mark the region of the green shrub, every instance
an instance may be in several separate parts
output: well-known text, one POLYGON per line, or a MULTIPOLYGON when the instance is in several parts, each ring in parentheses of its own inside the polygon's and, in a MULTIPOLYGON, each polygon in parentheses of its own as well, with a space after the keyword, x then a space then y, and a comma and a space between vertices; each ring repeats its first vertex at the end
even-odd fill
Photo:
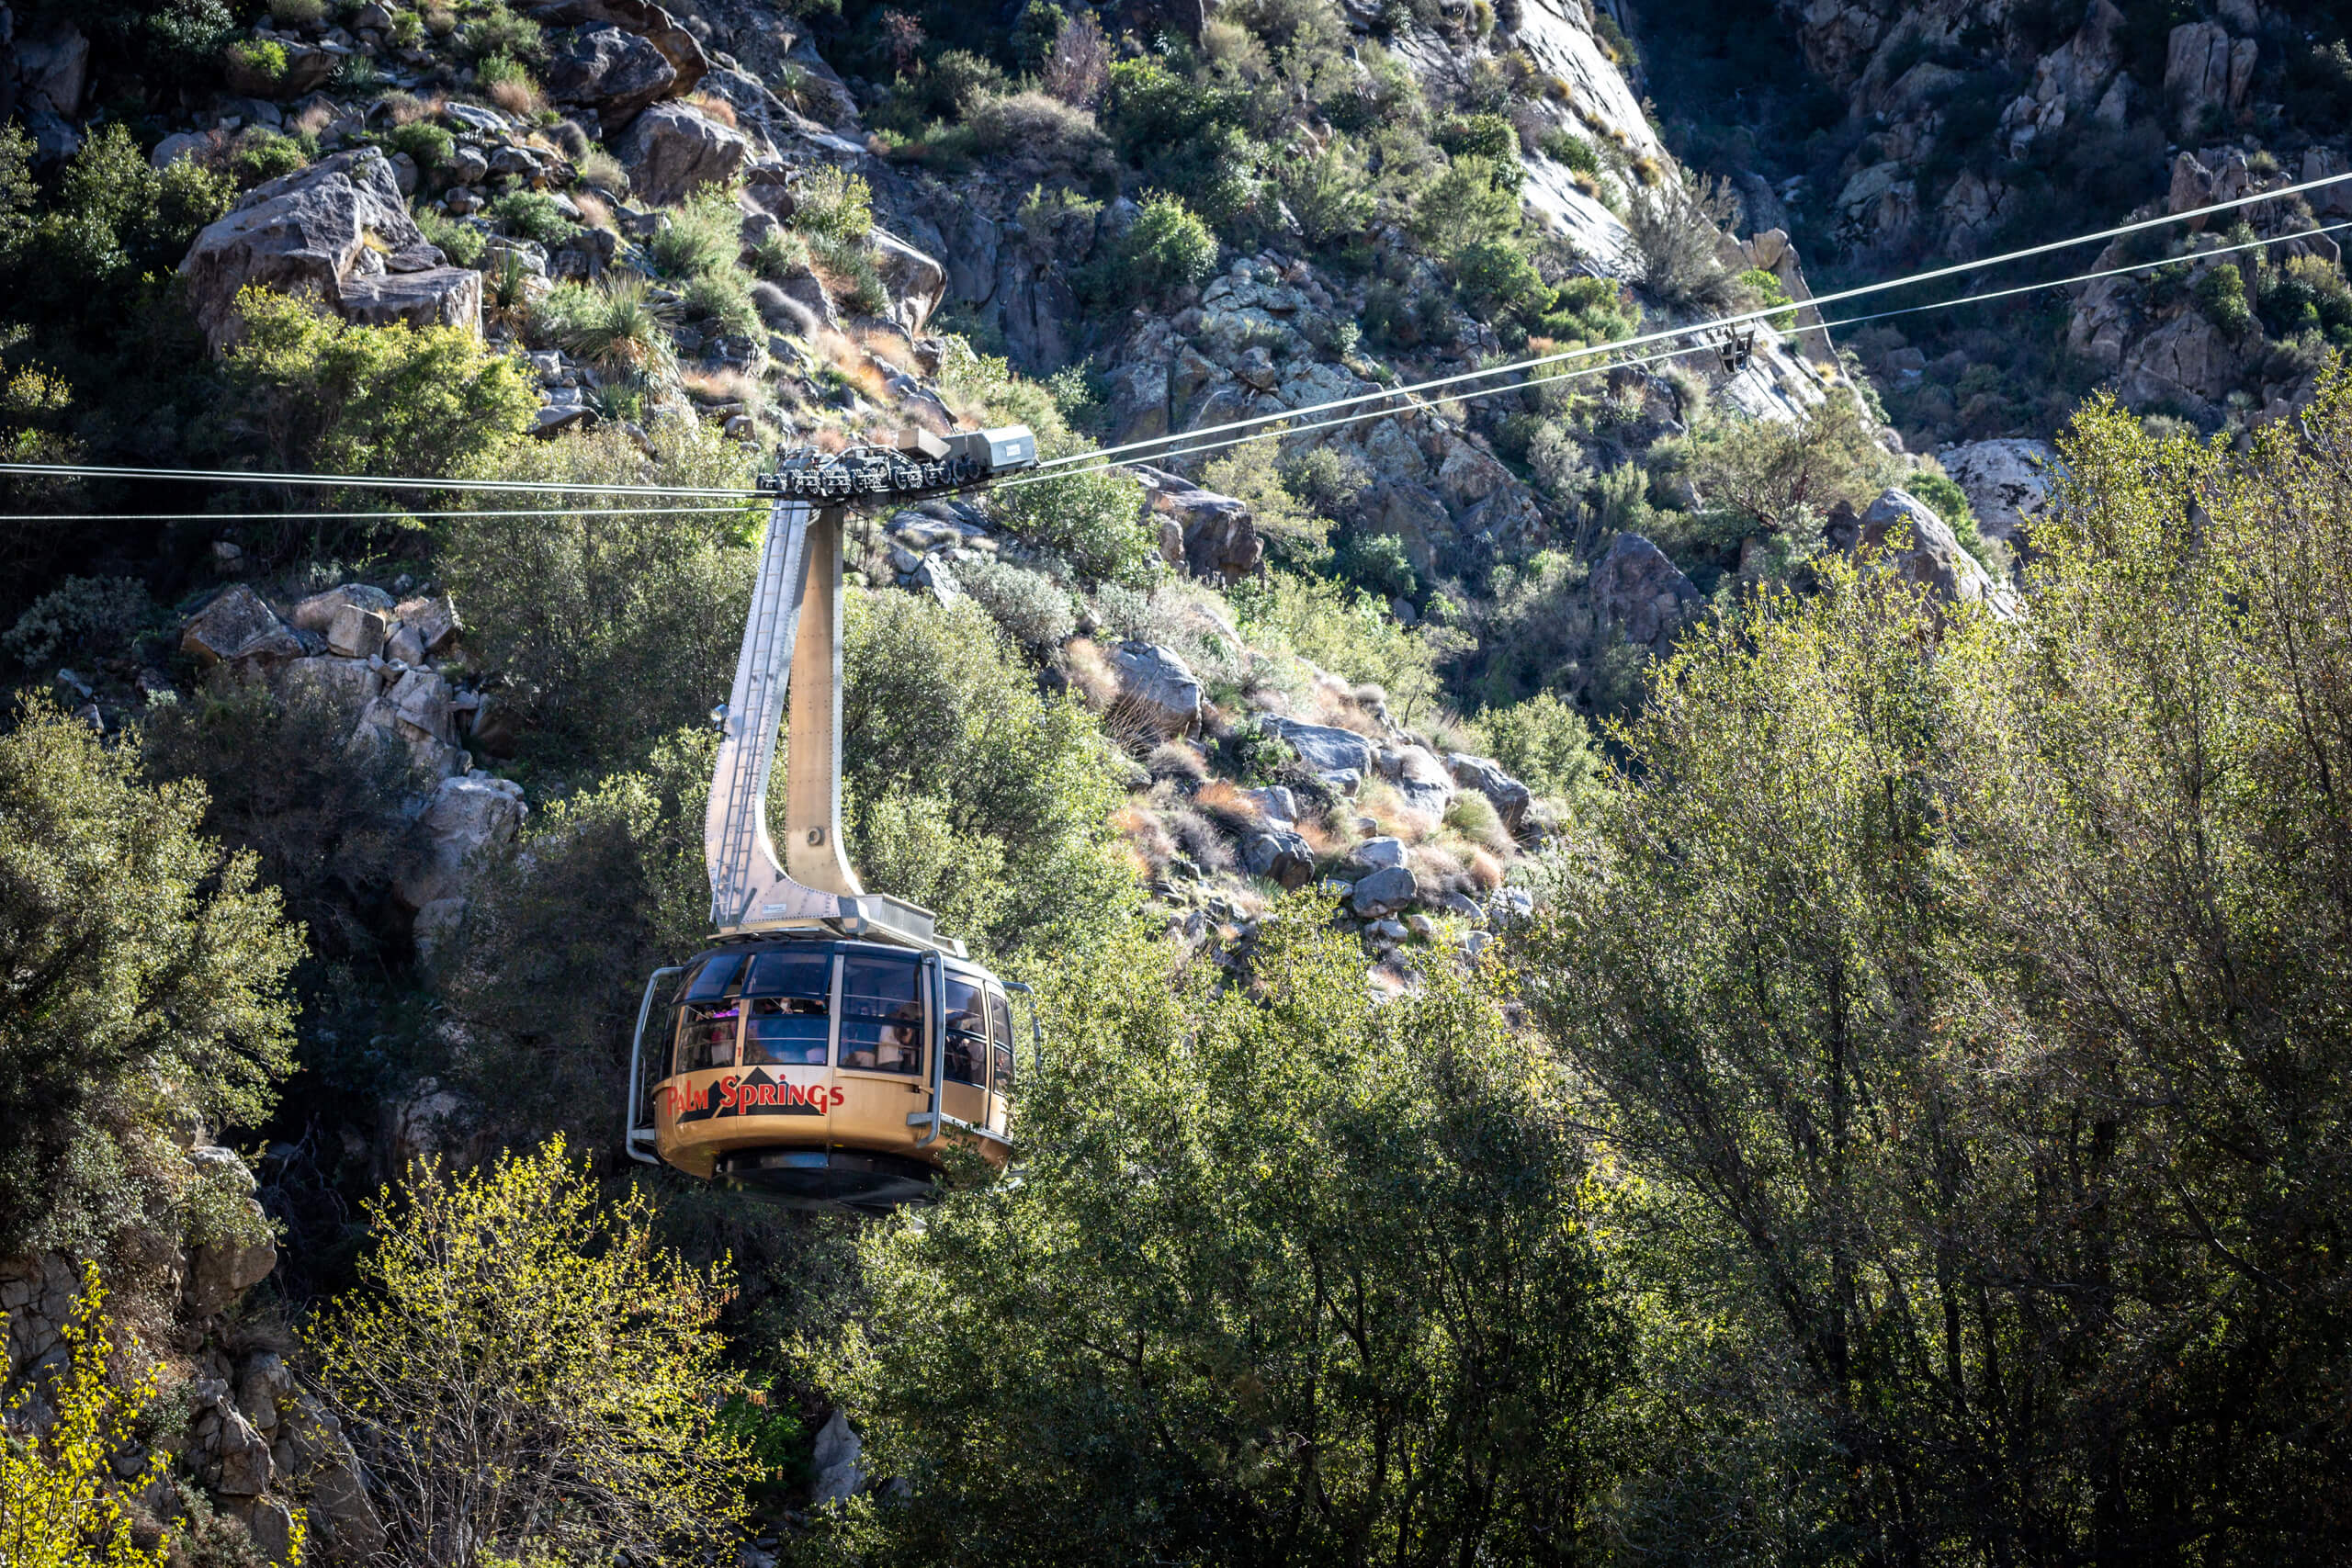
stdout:
POLYGON ((871 190, 864 177, 827 164, 808 172, 797 190, 796 207, 789 222, 797 230, 844 243, 863 242, 872 228, 871 190))
POLYGON ((1539 151, 1546 157, 1589 177, 1598 177, 1600 172, 1600 162, 1597 152, 1589 141, 1564 128, 1557 128, 1545 133, 1539 143, 1539 151))
POLYGON ((818 233, 808 236, 807 243, 812 263, 822 275, 836 302, 855 315, 880 315, 889 308, 889 296, 871 252, 861 243, 838 240, 829 234, 818 233))
POLYGON ((314 23, 323 17, 328 12, 327 0, 268 0, 267 9, 274 22, 280 25, 314 23))
POLYGON ((1179 197, 1167 192, 1149 192, 1144 197, 1139 215, 1126 231, 1109 242, 1086 276, 1091 292, 1104 299, 1128 304, 1164 300, 1177 291, 1205 280, 1216 269, 1219 244, 1207 224, 1179 197))
POLYGON ((1306 239, 1318 247, 1362 232, 1375 212, 1371 185, 1360 160, 1341 139, 1336 138, 1323 151, 1292 157, 1277 165, 1276 175, 1283 204, 1290 209, 1306 239))
POLYGON ((1147 586, 1161 573, 1156 533, 1143 525, 1143 492, 1137 482, 1114 469, 1095 468, 1085 471, 1061 471, 1038 481, 996 491, 993 500, 995 519, 1020 537, 1064 555, 1088 583, 1113 581, 1134 587, 1147 586))
POLYGON ((1516 164, 1467 154, 1452 162, 1413 201, 1409 223, 1416 237, 1442 254, 1453 255, 1472 245, 1508 239, 1517 234, 1521 221, 1516 164))
POLYGON ((761 319, 750 293, 750 281, 741 270, 730 266, 711 271, 694 280, 684 290, 680 307, 688 317, 702 319, 714 328, 738 337, 761 338, 764 335, 761 319))
POLYGON ((1604 343, 1633 334, 1639 322, 1639 309, 1627 291, 1613 279, 1584 276, 1568 279, 1555 290, 1552 305, 1535 328, 1555 340, 1586 344, 1604 343))
POLYGON ((652 300, 642 279, 628 275, 607 275, 583 300, 567 298, 565 321, 556 329, 560 344, 568 352, 608 376, 649 376, 667 369, 674 350, 668 330, 672 307, 652 300))
MULTIPOLYGON (((492 59, 502 58, 511 66, 522 61, 538 58, 543 51, 543 35, 539 23, 514 16, 503 0, 494 0, 484 13, 465 26, 458 36, 458 49, 465 57, 477 62, 477 72, 486 72, 492 59)), ((491 85, 488 75, 481 77, 485 87, 491 85)))
MULTIPOLYGON (((600 502, 585 515, 556 515, 521 530, 498 518, 453 520, 443 553, 443 570, 457 603, 467 608, 469 657, 513 680, 513 699, 528 726, 527 750, 596 768, 638 764, 656 739, 702 719, 711 689, 724 690, 732 673, 751 584, 750 528, 744 513, 602 514, 616 502, 600 502)), ((699 421, 660 421, 651 427, 652 457, 646 457, 627 434, 611 430, 512 449, 495 470, 502 479, 551 483, 667 484, 695 488, 738 488, 748 481, 744 450, 699 421)), ((561 510, 568 502, 562 492, 522 492, 512 505, 561 510)))
POLYGON ((2199 310, 2220 330, 2231 337, 2241 337, 2256 326, 2256 318, 2247 299, 2243 275, 2235 265, 2223 263, 2211 266, 2196 279, 2193 288, 2199 310))
POLYGON ((396 48, 405 50, 418 48, 424 37, 424 28, 421 17, 414 10, 401 8, 392 13, 392 24, 388 36, 390 42, 396 48))
POLYGON ((842 723, 847 841, 869 884, 939 909, 944 928, 1001 956, 1075 951, 1094 941, 1137 892, 1131 874, 1111 859, 1107 818, 1118 795, 1103 764, 1100 730, 1076 704, 1040 698, 1032 672, 975 604, 943 608, 920 596, 886 592, 852 593, 846 604, 842 723), (991 864, 1002 869, 984 877, 961 874, 991 864))
POLYGON ((445 477, 509 448, 530 425, 539 400, 519 361, 487 351, 469 331, 455 327, 365 326, 323 316, 306 300, 248 287, 238 298, 243 333, 229 355, 227 372, 238 393, 233 418, 260 437, 280 468, 408 477, 445 477))
POLYGON ((487 208, 487 215, 506 231, 552 249, 581 231, 579 226, 564 216, 551 197, 540 191, 518 189, 496 197, 487 208))
POLYGON ((1505 239, 1476 243, 1456 253, 1453 260, 1456 281, 1465 305, 1481 319, 1491 321, 1512 316, 1540 319, 1555 297, 1518 243, 1505 239))
POLYGON ((662 275, 684 282, 735 263, 741 250, 741 216, 730 191, 709 186, 667 212, 669 221, 644 243, 647 254, 662 275))
POLYGON ((447 130, 427 120, 419 120, 394 128, 386 138, 387 144, 396 151, 408 154, 421 170, 429 171, 447 161, 454 153, 456 143, 454 136, 447 130))
POLYGON ((206 802, 199 789, 150 783, 132 748, 115 745, 45 703, 21 705, 0 738, 0 931, 6 931, 12 982, 0 1023, 0 1255, 49 1249, 97 1257, 120 1232, 161 1221, 188 1172, 175 1134, 188 1115, 214 1127, 260 1123, 290 1066, 295 1011, 287 982, 304 944, 249 854, 231 854, 199 830, 206 802), (136 867, 138 896, 124 897, 123 876, 136 867))
POLYGON ((1416 1562, 1483 1564, 1539 1561, 1575 1520, 1604 1517, 1616 1471, 1611 1408, 1627 1374, 1628 1330, 1611 1305, 1587 1148, 1535 1073, 1498 1002, 1453 964, 1431 964, 1426 988, 1380 1002, 1367 991, 1361 942, 1331 929, 1329 904, 1302 898, 1278 906, 1244 972, 1215 987, 1175 974, 1183 948, 1114 931, 1087 961, 1057 964, 1042 976, 1052 1050, 1023 1092, 1024 1179, 952 1195, 919 1225, 875 1226, 860 1234, 861 1277, 888 1335, 842 1334, 816 1353, 879 1469, 927 1477, 901 1506, 811 1517, 810 1537, 870 1562, 1012 1558, 1044 1540, 1072 1562, 1231 1561, 1237 1540, 1279 1540, 1257 1561, 1367 1562, 1363 1542, 1409 1540, 1416 1562), (1004 1487, 979 1479, 989 1465, 1052 1483, 1004 1487), (1411 1487, 1371 1456, 1411 1453, 1411 1487), (1430 1507, 1422 1499, 1475 1495, 1480 1506, 1430 1507))
POLYGON ((28 667, 43 669, 58 660, 110 658, 130 652, 131 638, 148 626, 156 610, 144 584, 132 578, 69 577, 35 600, 0 639, 0 645, 28 667))
POLYGON ((1252 649, 1273 654, 1293 654, 1352 682, 1374 682, 1387 693, 1392 710, 1404 721, 1434 698, 1439 689, 1434 649, 1423 632, 1403 626, 1390 615, 1385 601, 1347 584, 1276 570, 1259 581, 1238 582, 1227 594, 1252 649))
POLYGON ((227 52, 231 64, 267 82, 274 83, 283 80, 289 68, 289 57, 284 46, 273 39, 247 39, 230 44, 227 52))
MULTIPOLYGON (((1751 268, 1739 275, 1736 280, 1737 288, 1749 298, 1742 308, 1747 310, 1770 309, 1791 304, 1790 298, 1776 274, 1761 268, 1751 268)), ((1796 310, 1791 309, 1779 311, 1766 320, 1774 330, 1785 333, 1793 329, 1796 320, 1796 310)))
POLYGON ((1436 141, 1450 156, 1474 155, 1499 161, 1517 159, 1521 149, 1518 136, 1510 120, 1498 114, 1477 114, 1448 119, 1437 131, 1436 141))
POLYGON ((479 229, 444 214, 436 209, 420 206, 413 214, 426 241, 441 249, 455 265, 470 268, 478 265, 487 244, 487 238, 479 229))
POLYGON ((806 268, 809 263, 809 248, 804 237, 789 230, 778 229, 768 232, 748 248, 747 258, 751 271, 759 277, 778 282, 806 268))
POLYGON ((256 186, 304 168, 311 160, 302 144, 291 138, 262 127, 251 127, 240 133, 231 154, 228 166, 242 185, 256 186))
POLYGON ((1076 633, 1076 618, 1069 593, 1040 573, 984 556, 978 559, 959 563, 955 570, 957 581, 1008 637, 1033 654, 1052 650, 1076 633))
POLYGON ((1577 710, 1549 692, 1540 692, 1523 702, 1484 711, 1478 720, 1489 739, 1493 760, 1540 796, 1568 802, 1588 801, 1607 778, 1607 765, 1594 744, 1590 728, 1577 710))

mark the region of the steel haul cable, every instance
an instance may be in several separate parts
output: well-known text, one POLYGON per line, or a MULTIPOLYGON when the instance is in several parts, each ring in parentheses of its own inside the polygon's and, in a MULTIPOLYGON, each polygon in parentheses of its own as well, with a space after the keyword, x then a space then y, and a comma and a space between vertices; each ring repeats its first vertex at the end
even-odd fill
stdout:
MULTIPOLYGON (((1702 343, 1645 355, 1633 356, 1497 386, 1447 394, 1406 407, 1369 410, 1302 425, 1288 424, 1289 414, 1260 417, 1285 422, 1275 427, 1157 454, 1159 457, 1184 457, 1261 440, 1279 440, 1355 423, 1428 412, 1443 403, 1457 403, 1534 387, 1605 374, 1616 369, 1719 351, 1715 343, 1702 343)), ((2044 289, 2056 288, 2281 243, 2352 228, 2350 220, 2296 232, 2199 251, 2192 255, 2125 265, 2066 277, 1824 321, 1797 329, 1798 333, 1830 331, 1894 317, 1958 308, 2044 289)), ((1055 474, 1030 474, 997 482, 995 489, 1009 489, 1125 466, 1116 462, 1066 468, 1055 474)), ((1204 428, 1177 438, 1188 440, 1238 427, 1238 423, 1204 428)), ((1685 336, 1720 324, 1710 321, 1682 330, 1685 336)), ((1502 374, 1513 367, 1500 366, 1489 374, 1502 374)), ((1791 308, 1781 306, 1770 313, 1778 315, 1791 308)))
MULTIPOLYGON (((1771 306, 1614 341, 1307 405, 1204 428, 1047 459, 1039 468, 1090 470, 1114 466, 1102 460, 1153 447, 1174 447, 1204 437, 1295 421, 1306 415, 1520 373, 1550 365, 1621 354, 1625 350, 1686 339, 1696 333, 1764 321, 1792 309, 1811 308, 1885 292, 1965 273, 1977 272, 2061 250, 2266 202, 2284 200, 2312 189, 2352 178, 2350 171, 2001 254, 1825 294, 1791 305, 1771 306)), ((581 485, 529 480, 447 480, 62 465, 0 463, 0 475, 202 480, 255 485, 274 484, 437 491, 465 491, 756 500, 762 492, 752 490, 666 486, 581 485)), ((2291 234, 2162 260, 1857 317, 1801 329, 1811 332, 2072 284, 2295 239, 2291 234)), ((1438 398, 1435 402, 1453 401, 1574 377, 1563 375, 1438 398)), ((1170 458, 1216 449, 1264 436, 1248 436, 1157 453, 1170 458)), ((1707 349, 1702 345, 1640 359, 1615 359, 1589 371, 1600 374, 1613 365, 1652 362, 1707 349)), ((1351 417, 1292 428, 1286 434, 1354 422, 1351 417)), ((1033 483, 1055 475, 1040 473, 1001 482, 1001 488, 1033 483)), ((1408 411, 1385 408, 1355 418, 1386 417, 1408 411)), ((2347 226, 2337 224, 2300 232, 2323 233, 2347 226)), ((47 520, 16 517, 0 520, 47 520)))

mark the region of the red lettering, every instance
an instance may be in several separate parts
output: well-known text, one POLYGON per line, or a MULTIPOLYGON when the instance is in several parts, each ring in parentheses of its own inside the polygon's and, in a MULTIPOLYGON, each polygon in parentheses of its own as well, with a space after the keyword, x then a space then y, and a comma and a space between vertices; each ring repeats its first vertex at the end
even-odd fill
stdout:
POLYGON ((831 1089, 831 1102, 832 1107, 838 1108, 845 1102, 845 1091, 838 1086, 831 1089))
POLYGON ((721 1111, 740 1109, 739 1081, 735 1077, 730 1076, 719 1080, 718 1086, 721 1091, 721 1111))

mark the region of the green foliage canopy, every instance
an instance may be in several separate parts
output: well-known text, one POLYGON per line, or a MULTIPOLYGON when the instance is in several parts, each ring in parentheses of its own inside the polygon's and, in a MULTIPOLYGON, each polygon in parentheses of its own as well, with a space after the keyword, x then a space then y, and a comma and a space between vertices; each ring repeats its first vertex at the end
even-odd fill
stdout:
POLYGON ((172 1141, 182 1106, 211 1125, 254 1123, 267 1111, 289 1063, 293 1015, 285 983, 303 947, 301 931, 284 920, 277 891, 258 885, 253 855, 225 852, 199 831, 206 804, 200 787, 145 781, 132 751, 106 745, 88 727, 44 705, 30 705, 0 739, 0 1116, 10 1131, 0 1144, 0 1251, 88 1248, 171 1209, 183 1160, 172 1141))
POLYGON ((1614 1433, 1605 1408, 1623 1360, 1623 1325, 1605 1303, 1585 1160, 1542 1070, 1479 981, 1435 974, 1428 992, 1377 1007, 1366 997, 1356 944, 1325 929, 1326 909, 1302 898, 1269 923, 1248 985, 1170 976, 1170 953, 1135 935, 1048 978, 1045 1007, 1052 1048, 1022 1100, 1023 1179, 954 1194, 921 1225, 876 1226, 860 1242, 871 1304, 839 1339, 810 1350, 867 1436, 873 1464, 914 1483, 909 1503, 823 1526, 892 1561, 969 1556, 1003 1562, 1557 1562, 1596 1549, 1614 1433))

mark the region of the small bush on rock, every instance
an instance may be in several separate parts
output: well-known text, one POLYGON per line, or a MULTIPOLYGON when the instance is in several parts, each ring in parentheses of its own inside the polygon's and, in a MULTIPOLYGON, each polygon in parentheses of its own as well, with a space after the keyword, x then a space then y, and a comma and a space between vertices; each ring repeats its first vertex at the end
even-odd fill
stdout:
POLYGON ((797 204, 789 223, 796 229, 842 242, 862 242, 872 229, 871 188, 863 177, 829 164, 809 171, 797 190, 797 204))
POLYGON ((1054 649, 1076 633, 1076 620, 1069 593, 1040 573, 1009 563, 985 558, 956 566, 957 581, 1007 636, 1033 654, 1054 649))
POLYGON ((998 491, 993 500, 996 521, 1023 538, 1065 556, 1089 582, 1113 581, 1134 587, 1148 586, 1161 571, 1155 534, 1143 523, 1143 492, 1137 482, 1114 469, 1059 473, 1040 481, 998 491))
POLYGON ((144 584, 136 579, 67 577, 54 589, 36 599, 0 639, 0 645, 28 667, 40 668, 63 658, 107 658, 128 652, 132 637, 146 627, 156 610, 144 584))
POLYGON ((1180 289, 1200 283, 1215 270, 1219 247, 1208 225, 1176 195, 1155 191, 1144 197, 1139 214, 1126 231, 1113 241, 1089 272, 1091 290, 1107 299, 1126 303, 1162 301, 1180 289))
POLYGON ((308 301, 250 287, 238 297, 243 333, 229 356, 228 375, 239 392, 232 421, 258 434, 281 468, 314 467, 324 471, 413 477, 444 477, 505 450, 527 429, 539 401, 518 361, 490 352, 469 332, 456 327, 365 326, 320 314, 308 301))
POLYGON ((1741 209, 1731 185, 1717 177, 1704 176, 1637 193, 1624 218, 1643 265, 1643 282, 1669 303, 1711 310, 1725 309, 1737 301, 1738 285, 1721 259, 1720 244, 1724 232, 1741 209))

